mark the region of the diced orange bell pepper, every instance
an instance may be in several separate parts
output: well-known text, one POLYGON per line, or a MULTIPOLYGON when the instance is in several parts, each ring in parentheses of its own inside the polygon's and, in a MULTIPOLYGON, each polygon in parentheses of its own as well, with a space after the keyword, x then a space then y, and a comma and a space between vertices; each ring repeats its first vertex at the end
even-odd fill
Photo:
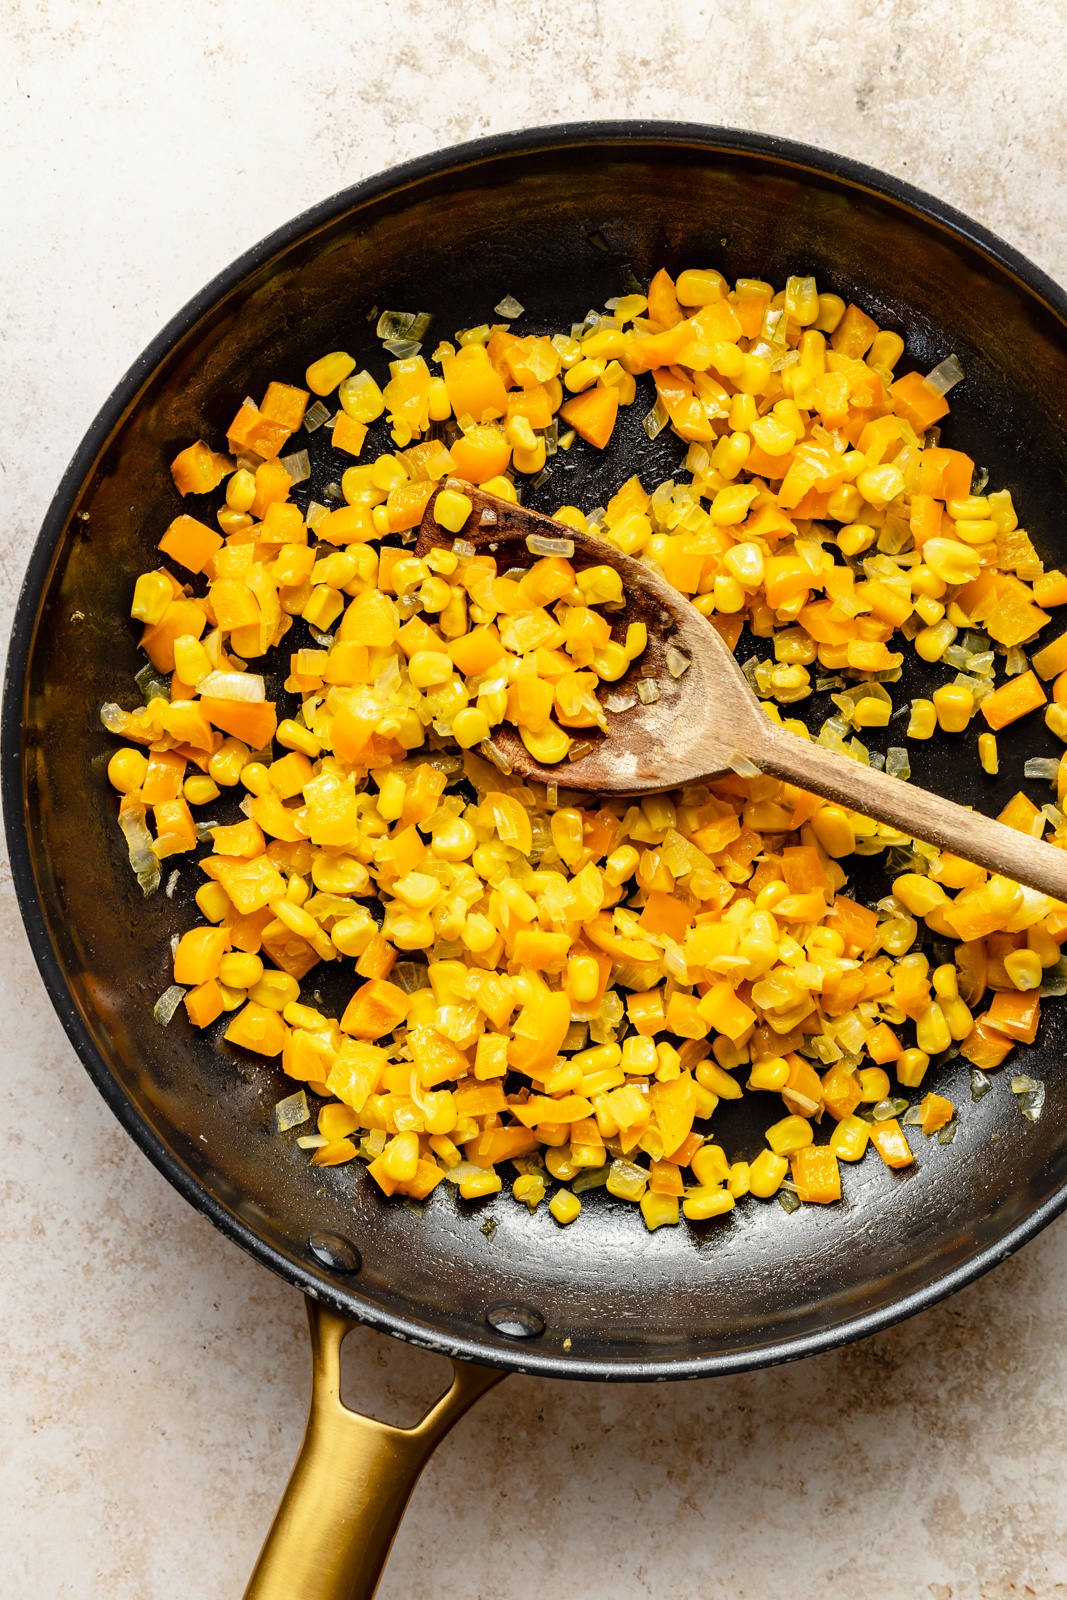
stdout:
POLYGON ((332 444, 334 448, 356 457, 360 455, 367 433, 367 425, 357 422, 342 411, 336 416, 332 432, 332 444))
POLYGON ((265 461, 274 460, 292 431, 281 423, 266 416, 254 405, 245 400, 227 431, 227 437, 230 448, 236 452, 249 451, 258 455, 265 461))
POLYGON ((709 1031, 709 1025, 700 1012, 698 997, 691 995, 687 995, 676 992, 672 996, 667 1006, 665 1019, 667 1031, 685 1039, 703 1039, 709 1031))
POLYGON ((221 1015, 224 1009, 223 998, 219 984, 214 977, 191 989, 184 997, 184 1003, 190 1022, 198 1028, 207 1027, 221 1015))
POLYGON ((250 1000, 242 1009, 235 1014, 224 1035, 227 1041, 268 1057, 280 1055, 284 1047, 288 1029, 277 1011, 250 1000))
POLYGON ((341 1030, 361 1039, 372 1041, 389 1033, 404 1020, 410 1007, 410 997, 401 989, 385 980, 372 979, 362 985, 352 996, 340 1021, 341 1030))
POLYGON ((209 856, 200 861, 201 871, 220 882, 239 913, 245 917, 266 907, 270 901, 284 895, 287 883, 272 861, 265 855, 253 860, 209 856))
POLYGON ((738 997, 731 985, 726 982, 716 982, 701 999, 699 1005, 700 1014, 713 1030, 728 1037, 735 1042, 756 1022, 756 1013, 738 997))
POLYGON ((866 1039, 867 1052, 873 1061, 880 1065, 896 1060, 902 1053, 902 1048, 897 1037, 886 1023, 881 1023, 868 1033, 866 1039))
POLYGON ((665 1154, 671 1154, 679 1147, 690 1132, 696 1115, 697 1099, 696 1084, 690 1074, 684 1072, 676 1079, 651 1084, 649 1093, 652 1111, 661 1135, 665 1154))
POLYGON ((897 379, 892 386, 891 394, 895 410, 919 433, 923 433, 947 414, 950 408, 946 399, 926 381, 924 375, 918 372, 912 372, 897 379))
POLYGON ((954 1114, 954 1104, 944 1097, 929 1091, 920 1103, 922 1132, 929 1137, 950 1122, 954 1114))
POLYGON ((961 1044, 961 1054, 975 1066, 984 1071, 988 1071, 1000 1066, 1013 1047, 1015 1041, 992 1026, 986 1013, 974 1019, 972 1030, 961 1044))
POLYGON ((619 405, 619 391, 611 385, 597 385, 573 397, 561 407, 560 417, 584 439, 599 449, 604 449, 609 441, 614 427, 619 405))
POLYGON ((1041 1006, 1037 991, 1021 992, 1013 990, 996 992, 985 1016, 989 1026, 1017 1041, 1028 1044, 1034 1043, 1041 1017, 1041 1006))
POLYGON ((1052 569, 1035 579, 1032 584, 1035 602, 1043 607, 1055 607, 1067 603, 1067 574, 1059 569, 1052 569))
POLYGON ((664 329, 672 328, 684 318, 676 296, 674 281, 665 268, 660 268, 651 280, 648 292, 648 316, 664 329))
POLYGON ((511 447, 503 433, 495 427, 478 425, 470 429, 450 446, 456 476, 475 484, 483 483, 505 472, 511 459, 511 447))
POLYGON ((513 1025, 513 1036, 508 1049, 509 1064, 515 1069, 528 1075, 540 1076, 556 1057, 570 1025, 570 1000, 565 992, 551 992, 524 1005, 513 1025))
POLYGON ((513 959, 518 966, 534 971, 557 972, 562 970, 572 943, 569 934, 544 932, 539 929, 519 929, 514 938, 513 959))
POLYGON ((822 1093, 826 1108, 837 1121, 841 1121, 852 1114, 860 1103, 862 1095, 857 1073, 838 1061, 822 1077, 822 1093))
POLYGON ((159 623, 145 628, 141 637, 140 644, 157 670, 162 673, 174 672, 174 644, 178 638, 188 634, 199 640, 207 623, 206 613, 196 601, 184 598, 169 602, 159 623))
POLYGON ((878 915, 843 895, 837 895, 825 920, 825 926, 840 934, 845 942, 845 957, 853 960, 870 945, 877 931, 878 915))
POLYGON ((1031 659, 1032 668, 1042 680, 1047 680, 1056 677, 1067 668, 1067 632, 1035 653, 1031 659))
POLYGON ((878 325, 855 304, 850 304, 830 337, 830 343, 833 350, 839 354, 858 360, 866 354, 879 330, 878 325))
POLYGON ((205 441, 200 440, 179 453, 171 464, 171 473, 177 489, 183 496, 190 493, 203 494, 213 491, 234 469, 235 464, 228 456, 212 451, 205 441))
POLYGON ((204 714, 214 726, 243 741, 252 751, 258 751, 271 742, 277 727, 275 702, 226 700, 209 696, 202 696, 199 703, 204 714))
POLYGON ((896 1169, 903 1168, 913 1163, 914 1159, 906 1137, 896 1118, 870 1124, 870 1140, 887 1166, 896 1169))
POLYGON ((482 1132, 463 1146, 464 1157, 474 1165, 483 1168, 488 1168, 502 1162, 533 1153, 538 1147, 538 1140, 533 1130, 522 1127, 497 1127, 482 1132))
POLYGON ((639 920, 639 926, 648 934, 654 935, 665 934, 680 944, 684 940, 686 931, 693 921, 694 910, 683 901, 675 896, 659 890, 653 890, 648 896, 639 920))
POLYGON ((842 1192, 839 1163, 836 1153, 827 1145, 810 1144, 793 1153, 790 1159, 791 1173, 799 1199, 804 1202, 826 1204, 840 1200, 842 1192))
POLYGON ((159 549, 174 560, 194 573, 201 573, 223 544, 223 536, 191 516, 182 514, 171 522, 159 543, 159 549))

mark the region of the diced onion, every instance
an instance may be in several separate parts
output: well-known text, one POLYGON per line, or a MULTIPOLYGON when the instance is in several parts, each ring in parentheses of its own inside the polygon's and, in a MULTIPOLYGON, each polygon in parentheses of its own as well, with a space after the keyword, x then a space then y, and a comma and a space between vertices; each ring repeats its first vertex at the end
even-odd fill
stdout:
POLYGON ((987 1094, 993 1087, 991 1079, 978 1067, 972 1067, 970 1076, 971 1100, 977 1102, 987 1094))
POLYGON ((640 679, 637 688, 638 697, 642 704, 652 704, 660 699, 660 689, 653 679, 640 679))
POLYGON ((494 311, 499 315, 509 320, 515 320, 524 314, 525 308, 516 298, 509 293, 494 307, 494 311))
POLYGON ((304 419, 304 427, 309 434, 321 427, 330 418, 330 411, 320 400, 316 400, 306 413, 304 419))
POLYGON ((924 382, 942 397, 964 379, 965 373, 956 354, 950 354, 925 376, 924 382))
POLYGON ((274 1107, 275 1124, 278 1132, 284 1132, 309 1120, 310 1114, 305 1090, 300 1091, 277 1102, 274 1107))
POLYGON ((119 824, 126 840, 130 863, 145 897, 159 889, 161 878, 159 862, 152 850, 152 836, 147 824, 144 806, 125 806, 120 810, 119 824))
POLYGON ((384 348, 398 360, 406 360, 418 355, 421 349, 421 341, 397 338, 384 340, 384 348))
POLYGON ((376 328, 377 337, 383 341, 407 340, 422 341, 432 322, 432 313, 424 312, 413 313, 400 311, 386 310, 380 315, 376 328))
POLYGON ((305 449, 280 458, 280 463, 288 473, 291 481, 295 484, 305 481, 311 476, 311 472, 309 456, 305 449))
POLYGON ((633 709, 638 702, 635 694, 627 690, 608 694, 604 697, 603 704, 606 710, 615 714, 620 714, 633 709))
POLYGON ((911 777, 911 769, 909 753, 905 747, 889 747, 886 753, 885 772, 890 776, 905 781, 911 777))
POLYGON ((1027 759, 1024 764, 1023 772, 1025 778, 1038 780, 1055 781, 1059 766, 1058 760, 1051 758, 1038 758, 1027 759))
POLYGON ((175 1014, 186 992, 184 988, 178 985, 172 985, 160 996, 153 1008, 153 1020, 161 1026, 167 1026, 175 1014))
POLYGON ((307 1150, 312 1150, 325 1147, 330 1141, 323 1135, 319 1134, 311 1135, 299 1136, 296 1141, 298 1147, 307 1150))
POLYGON ((493 764, 506 776, 510 775, 513 769, 512 763, 503 750, 490 739, 484 741, 480 744, 479 749, 483 756, 493 764))
POLYGON ((217 671, 208 674, 197 686, 199 692, 208 697, 227 700, 261 703, 265 701, 265 681, 261 675, 250 673, 236 673, 217 671))
POLYGON ((574 554, 574 540, 566 537, 553 537, 536 534, 529 534, 526 539, 526 547, 531 554, 548 557, 556 556, 568 558, 574 554))
POLYGON ((666 665, 672 678, 678 679, 691 667, 691 659, 674 646, 670 645, 666 653, 666 665))
POLYGON ((642 424, 643 429, 650 440, 656 439, 669 422, 669 416, 661 401, 657 398, 656 404, 643 419, 642 424))
POLYGON ((761 769, 739 751, 735 750, 729 759, 728 765, 732 771, 742 778, 751 778, 759 775, 761 769))

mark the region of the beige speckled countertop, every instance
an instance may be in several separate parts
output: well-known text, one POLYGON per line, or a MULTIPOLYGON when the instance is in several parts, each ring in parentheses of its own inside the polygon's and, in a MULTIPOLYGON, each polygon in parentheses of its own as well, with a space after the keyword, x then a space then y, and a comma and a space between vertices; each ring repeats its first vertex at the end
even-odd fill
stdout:
MULTIPOLYGON (((495 130, 572 118, 649 114, 760 128, 832 148, 906 178, 969 212, 1067 281, 1062 78, 1064 7, 1055 0, 923 0, 562 2, 552 7, 394 0, 301 7, 274 1, 8 0, 0 10, 2 138, 0 522, 2 636, 35 530, 65 463, 111 386, 164 321, 229 259, 303 207, 395 160, 495 130)), ((418 1488, 380 1591, 381 1599, 566 1595, 660 1600, 879 1599, 990 1600, 1067 1594, 1067 1225, 1061 1222, 996 1273, 924 1316, 855 1347, 772 1372, 681 1386, 606 1387, 511 1379, 480 1404, 448 1439, 418 1488)), ((19 1600, 238 1600, 302 1432, 308 1365, 300 1297, 254 1265, 183 1204, 111 1119, 68 1047, 34 970, 5 873, 0 949, 7 1143, 2 1175, 5 1286, 0 1301, 5 1377, 0 1397, 0 1595, 19 1600)), ((359 1396, 384 1396, 427 1358, 369 1334, 354 1357, 359 1396)))

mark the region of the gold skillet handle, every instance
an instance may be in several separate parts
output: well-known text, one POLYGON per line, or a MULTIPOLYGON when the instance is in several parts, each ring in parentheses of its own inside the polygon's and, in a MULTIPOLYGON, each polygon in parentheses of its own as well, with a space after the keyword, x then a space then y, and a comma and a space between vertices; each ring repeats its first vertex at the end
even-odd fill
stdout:
POLYGON ((340 1400, 340 1347, 345 1336, 357 1323, 306 1299, 312 1344, 313 1370, 310 1410, 303 1444, 274 1521, 245 1592, 245 1600, 371 1600, 409 1498, 425 1464, 439 1442, 474 1401, 506 1375, 500 1371, 467 1363, 454 1363, 453 1385, 415 1428, 400 1429, 352 1412, 340 1400))

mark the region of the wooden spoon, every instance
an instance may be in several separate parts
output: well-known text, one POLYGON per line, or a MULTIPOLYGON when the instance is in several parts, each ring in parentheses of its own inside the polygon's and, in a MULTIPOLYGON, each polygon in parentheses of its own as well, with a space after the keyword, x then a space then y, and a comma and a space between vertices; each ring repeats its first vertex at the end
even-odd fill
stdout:
POLYGON ((747 762, 768 773, 1058 899, 1067 902, 1067 853, 983 815, 792 734, 768 718, 721 635, 664 577, 601 540, 453 479, 449 485, 470 497, 473 509, 459 536, 440 528, 433 515, 434 497, 427 506, 415 551, 420 557, 436 546, 450 548, 457 537, 495 558, 499 576, 542 559, 526 545, 529 535, 572 541, 575 568, 609 564, 622 576, 625 607, 604 614, 611 619, 613 636, 621 640, 630 621, 646 623, 648 647, 618 682, 602 685, 599 695, 609 722, 609 734, 581 731, 578 738, 595 742, 587 755, 549 767, 536 763, 511 726, 494 729, 493 742, 518 774, 538 782, 601 795, 639 795, 724 776, 747 762), (637 696, 641 679, 654 681, 660 696, 646 705, 637 696))

